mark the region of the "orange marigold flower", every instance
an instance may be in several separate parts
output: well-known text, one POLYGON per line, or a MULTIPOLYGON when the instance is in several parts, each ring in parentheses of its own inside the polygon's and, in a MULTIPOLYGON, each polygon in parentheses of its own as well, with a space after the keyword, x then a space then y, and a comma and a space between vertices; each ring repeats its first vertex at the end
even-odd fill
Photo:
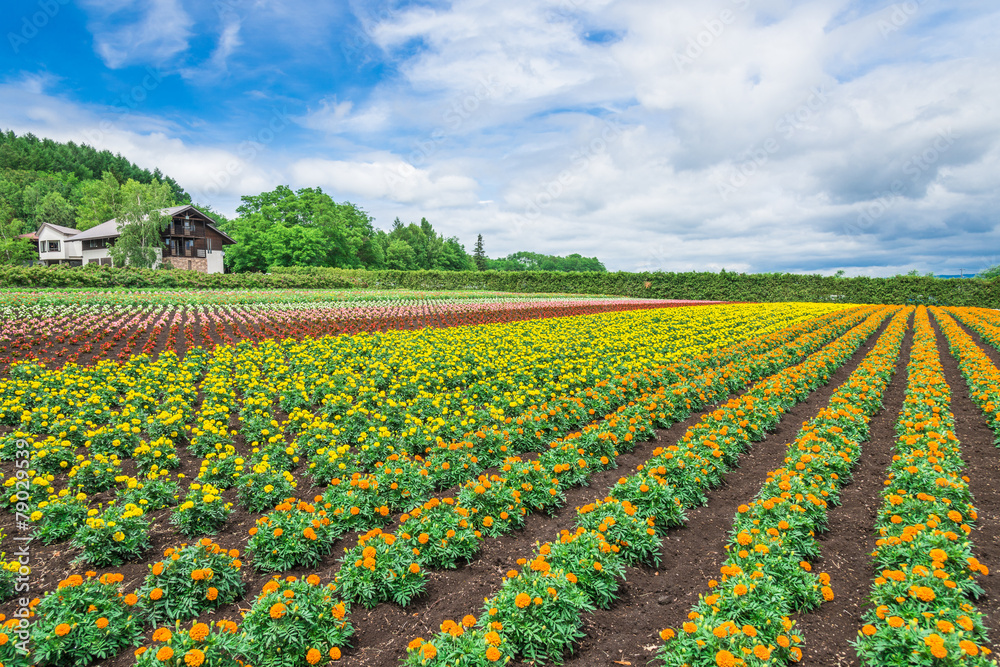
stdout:
POLYGON ((315 574, 311 574, 306 579, 307 583, 313 586, 319 585, 320 581, 320 577, 315 574))
POLYGON ((206 598, 210 601, 216 601, 218 594, 218 589, 214 587, 209 587, 209 588, 206 594, 206 598))
POLYGON ((726 650, 721 650, 716 653, 715 660, 717 667, 732 667, 736 664, 735 657, 733 654, 726 650))
POLYGON ((171 659, 174 654, 173 650, 169 647, 160 647, 155 657, 161 662, 165 662, 171 659))
POLYGON ((462 620, 462 624, 466 627, 473 627, 476 623, 476 618, 470 614, 465 616, 462 620))
POLYGON ((341 651, 339 647, 334 646, 330 649, 328 654, 331 660, 335 661, 340 659, 341 655, 341 651))
POLYGON ((893 628, 897 629, 903 626, 904 622, 902 618, 898 616, 890 616, 887 620, 888 625, 893 628))
POLYGON ((109 620, 105 617, 101 617, 95 622, 96 628, 103 629, 108 626, 109 620))
POLYGON ((319 650, 315 648, 310 648, 307 652, 306 657, 306 661, 311 665, 315 665, 321 660, 322 656, 319 650))
POLYGON ((204 661, 205 655, 200 649, 191 649, 185 654, 184 659, 185 664, 189 667, 200 667, 204 661))
POLYGON ((433 644, 429 643, 425 643, 420 649, 424 660, 431 660, 436 657, 437 651, 433 644))
POLYGON ((976 644, 971 641, 967 640, 962 640, 959 642, 959 646, 963 652, 970 656, 976 656, 979 652, 979 648, 976 644))
POLYGON ((158 562, 153 565, 152 570, 153 575, 158 576, 162 574, 164 567, 162 562, 158 562))
POLYGON ((876 628, 870 624, 866 624, 861 629, 862 633, 867 636, 872 636, 877 632, 876 628))
POLYGON ((675 635, 674 631, 670 628, 666 628, 661 630, 659 634, 661 640, 666 641, 672 639, 675 635))
POLYGON ((758 659, 763 660, 769 660, 771 652, 769 648, 758 644, 753 648, 753 653, 758 659))
POLYGON ((219 620, 216 624, 221 630, 230 634, 235 634, 238 628, 235 622, 228 620, 219 620))
POLYGON ((515 605, 519 608, 526 608, 531 602, 531 597, 527 594, 522 592, 517 595, 515 599, 515 605))
POLYGON ((158 587, 151 590, 149 595, 150 599, 156 601, 162 598, 164 593, 163 590, 158 587))
POLYGON ((413 574, 418 574, 420 571, 420 566, 416 563, 412 563, 409 567, 409 572, 413 574))
POLYGON ((286 611, 285 605, 279 602, 272 605, 269 610, 269 614, 272 619, 279 619, 285 615, 286 611))
POLYGON ((203 641, 208 635, 211 629, 204 623, 196 623, 189 632, 189 637, 197 641, 203 641))
POLYGON ((56 636, 61 637, 67 635, 71 630, 71 626, 65 623, 61 623, 56 626, 55 631, 56 636))
POLYGON ((169 642, 173 635, 171 630, 165 627, 161 627, 154 632, 152 637, 154 641, 161 642, 169 642))
POLYGON ((497 662, 501 657, 501 653, 497 648, 493 646, 489 646, 487 649, 485 654, 487 659, 491 662, 497 662))

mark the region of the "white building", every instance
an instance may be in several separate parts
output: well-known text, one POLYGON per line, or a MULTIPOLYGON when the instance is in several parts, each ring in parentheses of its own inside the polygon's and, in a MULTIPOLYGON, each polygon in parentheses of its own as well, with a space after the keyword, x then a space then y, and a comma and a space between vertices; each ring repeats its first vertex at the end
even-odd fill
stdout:
POLYGON ((37 232, 39 257, 40 262, 48 266, 60 264, 68 264, 72 266, 81 266, 83 257, 81 242, 71 239, 78 234, 78 230, 49 223, 43 223, 37 232))
MULTIPOLYGON (((224 273, 224 246, 234 244, 234 240, 216 227, 215 221, 191 205, 182 205, 159 210, 161 214, 171 217, 161 236, 166 248, 156 250, 157 257, 154 268, 166 261, 176 268, 209 273, 224 273)), ((113 265, 109 250, 120 234, 117 220, 113 219, 81 232, 64 228, 56 228, 71 234, 59 239, 57 246, 45 246, 46 248, 68 246, 67 252, 75 253, 72 258, 74 265, 98 264, 113 265)), ((46 224, 39 231, 40 259, 48 263, 61 263, 56 261, 48 262, 49 257, 41 252, 43 245, 42 231, 46 227, 57 227, 46 224)), ((56 232, 48 231, 46 236, 51 236, 56 232)))

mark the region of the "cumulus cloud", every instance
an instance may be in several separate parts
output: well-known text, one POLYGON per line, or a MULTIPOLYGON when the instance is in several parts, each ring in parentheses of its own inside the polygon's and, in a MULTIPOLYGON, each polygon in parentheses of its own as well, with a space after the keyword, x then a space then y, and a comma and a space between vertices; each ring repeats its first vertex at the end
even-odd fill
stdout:
MULTIPOLYGON (((321 7, 312 14, 300 0, 287 0, 224 17, 208 31, 216 43, 206 62, 188 72, 264 71, 247 45, 266 33, 285 49, 253 86, 259 99, 289 101, 291 128, 268 141, 220 143, 209 123, 169 121, 153 113, 122 116, 102 141, 145 166, 158 166, 229 213, 238 197, 284 184, 319 187, 366 207, 383 226, 395 216, 414 221, 422 216, 469 244, 481 232, 491 257, 521 250, 598 255, 609 268, 836 271, 876 275, 914 268, 949 273, 990 264, 984 249, 1000 244, 996 213, 1000 200, 994 177, 1000 164, 1000 90, 999 7, 986 0, 929 0, 885 6, 857 0, 714 0, 665 3, 660 0, 514 0, 500 4, 477 0, 386 5, 381 12, 368 2, 321 7), (283 70, 294 65, 312 76, 290 77, 283 70)), ((110 67, 182 56, 194 29, 179 0, 160 0, 137 12, 126 2, 87 4, 98 50, 110 67)), ((48 93, 57 83, 38 74, 17 81, 23 105, 0 104, 17 127, 58 138, 70 128, 86 128, 107 111, 48 93)))
POLYGON ((478 202, 476 181, 468 177, 454 174, 436 173, 416 168, 407 162, 388 156, 384 159, 366 162, 314 159, 303 159, 291 164, 290 173, 293 181, 304 186, 319 185, 335 192, 376 200, 382 200, 420 206, 431 209, 474 204, 478 202))

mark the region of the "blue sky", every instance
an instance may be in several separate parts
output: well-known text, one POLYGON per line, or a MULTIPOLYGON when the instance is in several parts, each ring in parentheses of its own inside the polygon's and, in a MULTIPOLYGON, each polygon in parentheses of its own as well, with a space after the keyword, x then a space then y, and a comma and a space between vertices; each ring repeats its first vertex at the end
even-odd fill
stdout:
POLYGON ((491 257, 521 250, 600 257, 610 269, 785 271, 885 275, 912 269, 951 274, 1000 263, 1000 42, 1000 7, 993 1, 612 0, 367 2, 104 0, 15 0, 4 5, 4 42, 0 47, 0 128, 95 145, 171 175, 200 202, 232 215, 242 196, 286 185, 319 187, 370 212, 380 227, 425 216, 446 235, 456 235, 470 248, 480 233, 491 257))

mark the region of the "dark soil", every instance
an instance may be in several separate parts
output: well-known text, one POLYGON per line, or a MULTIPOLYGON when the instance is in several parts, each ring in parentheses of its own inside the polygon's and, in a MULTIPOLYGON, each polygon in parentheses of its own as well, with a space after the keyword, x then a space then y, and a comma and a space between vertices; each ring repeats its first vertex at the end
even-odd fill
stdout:
MULTIPOLYGON (((971 534, 974 555, 991 570, 990 575, 979 579, 979 583, 985 590, 985 595, 975 602, 977 609, 987 616, 986 625, 991 629, 989 647, 995 654, 1000 648, 1000 581, 1000 450, 993 444, 995 437, 978 405, 969 396, 968 384, 961 375, 957 362, 948 350, 947 341, 934 323, 938 332, 937 341, 946 378, 951 390, 951 408, 956 420, 956 435, 961 443, 966 468, 963 475, 969 478, 969 485, 978 513, 977 527, 971 534)), ((972 330, 963 327, 995 365, 1000 366, 1000 354, 972 330)))
MULTIPOLYGON (((687 610, 721 560, 722 542, 737 505, 755 493, 768 470, 777 467, 801 423, 825 404, 834 388, 846 378, 875 340, 875 335, 832 377, 831 382, 786 414, 777 431, 740 458, 739 467, 729 474, 726 485, 712 492, 708 506, 691 510, 689 526, 673 532, 664 540, 662 571, 631 567, 614 609, 587 616, 587 636, 570 662, 583 665, 608 663, 606 657, 646 660, 650 654, 643 648, 657 642, 656 633, 665 626, 678 624, 666 612, 687 610), (673 596, 672 605, 662 606, 665 595, 673 596)), ((638 443, 633 451, 618 456, 619 469, 595 473, 588 486, 568 490, 566 504, 555 516, 531 515, 524 529, 503 538, 486 540, 478 559, 453 571, 429 571, 427 592, 405 609, 385 602, 370 610, 356 605, 349 614, 356 633, 340 664, 351 665, 396 665, 405 652, 406 644, 416 636, 431 637, 445 619, 460 619, 467 614, 480 614, 484 598, 495 593, 505 572, 516 567, 516 559, 530 556, 538 542, 548 541, 573 524, 576 507, 606 495, 619 478, 649 458, 656 447, 674 443, 703 416, 703 412, 658 433, 655 440, 638 443)), ((87 568, 73 563, 79 552, 65 543, 49 545, 31 544, 31 597, 39 597, 69 575, 87 568)), ((150 513, 155 520, 147 562, 130 562, 116 568, 95 568, 98 574, 120 572, 124 575, 123 590, 134 590, 142 584, 153 558, 184 541, 169 523, 169 509, 150 513)), ((247 564, 243 577, 248 595, 238 601, 201 615, 199 621, 240 620, 240 612, 247 610, 272 573, 259 573, 247 564)), ((259 514, 249 513, 236 504, 223 533, 213 537, 223 548, 245 550, 249 532, 259 514)), ((336 543, 334 550, 315 568, 297 568, 282 575, 304 576, 315 573, 328 582, 340 567, 339 558, 344 548, 357 544, 357 533, 349 533, 336 543)), ((124 667, 135 663, 130 650, 97 664, 124 667)), ((197 474, 198 459, 183 456, 181 472, 191 478, 197 474)), ((16 535, 11 513, 0 513, 0 527, 16 535)), ((323 491, 299 487, 299 497, 309 498, 323 491)), ((12 601, 0 606, 0 612, 11 614, 16 604, 12 601)), ((124 462, 123 474, 133 474, 133 461, 124 462)), ((225 500, 234 500, 233 488, 224 493, 225 500)), ((147 642, 153 630, 147 629, 147 642)))
POLYGON ((802 424, 826 406, 833 393, 858 365, 885 328, 885 324, 831 377, 829 382, 785 414, 777 429, 739 458, 738 466, 726 475, 725 484, 709 493, 707 505, 687 511, 687 525, 670 532, 663 541, 660 568, 628 568, 619 598, 609 610, 600 610, 585 617, 586 636, 566 665, 578 666, 623 664, 646 665, 660 645, 659 631, 667 627, 677 628, 683 623, 699 595, 708 591, 707 581, 717 577, 725 556, 724 547, 738 506, 755 496, 770 471, 782 465, 788 444, 794 441, 802 424))
MULTIPOLYGON (((785 415, 777 430, 740 457, 738 466, 727 475, 724 485, 711 492, 706 506, 688 510, 688 523, 664 537, 660 568, 629 568, 613 607, 584 616, 586 635, 565 662, 570 666, 647 665, 660 645, 658 633, 664 627, 678 628, 723 561, 726 537, 738 505, 755 496, 769 471, 779 467, 802 422, 814 416, 873 346, 881 329, 821 388, 785 415)), ((369 610, 357 605, 349 615, 356 632, 339 665, 397 666, 410 639, 435 635, 442 621, 481 613, 484 598, 496 592, 506 571, 516 567, 516 559, 531 556, 538 542, 548 541, 574 521, 575 507, 604 496, 617 480, 650 457, 654 448, 674 443, 704 412, 657 433, 655 440, 637 444, 633 451, 618 457, 619 469, 595 473, 588 486, 569 490, 566 505, 553 516, 531 515, 524 529, 498 539, 487 539, 477 560, 451 571, 429 571, 427 592, 404 609, 388 602, 369 610)), ((893 427, 903 400, 911 336, 908 332, 881 412, 871 420, 871 440, 865 444, 852 480, 842 491, 842 506, 830 508, 828 531, 820 535, 823 557, 814 567, 830 573, 836 599, 797 619, 799 634, 805 638, 803 665, 842 666, 858 664, 851 643, 860 627, 873 575, 870 552, 874 545, 873 525, 894 439, 893 427)), ((982 414, 968 397, 965 383, 941 336, 938 342, 947 381, 952 388, 952 408, 979 514, 978 528, 972 535, 978 557, 994 571, 1000 566, 1000 456, 982 414)), ((32 548, 32 598, 54 587, 59 580, 84 568, 70 564, 77 552, 63 544, 46 547, 35 543, 32 548)), ((204 621, 226 618, 238 621, 269 577, 248 566, 243 571, 248 594, 241 600, 199 617, 204 621)), ((215 538, 223 547, 245 550, 248 532, 258 516, 236 506, 224 533, 215 538)), ((318 567, 295 569, 282 575, 318 574, 327 582, 336 573, 342 548, 356 544, 356 533, 343 537, 318 567)), ((1000 614, 1000 574, 981 579, 987 594, 976 603, 992 627, 1000 614)), ((151 556, 179 542, 177 534, 168 523, 168 510, 157 511, 151 556)), ((148 571, 148 563, 133 563, 97 571, 122 571, 124 589, 138 588, 148 571)), ((130 650, 99 665, 126 667, 135 663, 130 650)), ((997 364, 1000 355, 969 332, 997 364)), ((299 488, 301 497, 311 497, 322 490, 299 488)), ((1 513, 0 528, 11 522, 8 513, 1 513)), ((13 608, 8 602, 0 610, 9 614, 13 608)), ((198 466, 196 461, 184 461, 186 467, 198 466)), ((190 476, 198 470, 182 470, 190 476)))
POLYGON ((818 666, 845 666, 859 664, 853 648, 849 643, 856 637, 865 610, 874 572, 870 556, 875 542, 873 529, 878 510, 882 503, 880 495, 891 459, 895 436, 894 427, 904 400, 907 380, 906 369, 912 344, 912 328, 905 335, 896 366, 896 372, 883 397, 883 409, 870 420, 870 440, 862 445, 862 454, 849 484, 842 489, 840 507, 832 507, 828 514, 828 531, 819 535, 822 557, 814 565, 814 571, 828 571, 836 599, 822 604, 816 611, 796 617, 797 631, 805 640, 802 665, 818 666))

